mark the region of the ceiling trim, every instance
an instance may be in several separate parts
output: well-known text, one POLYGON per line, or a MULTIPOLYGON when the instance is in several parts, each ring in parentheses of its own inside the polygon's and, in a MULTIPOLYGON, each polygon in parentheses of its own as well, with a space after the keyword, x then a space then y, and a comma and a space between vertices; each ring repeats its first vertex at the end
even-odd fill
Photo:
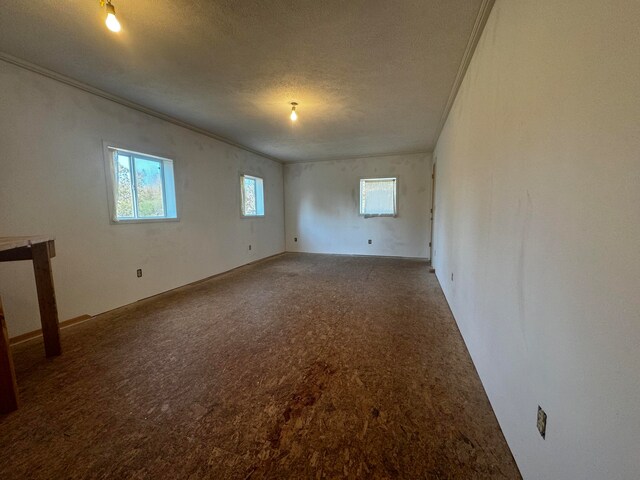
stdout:
POLYGON ((284 162, 284 166, 295 164, 313 163, 324 162, 338 161, 353 160, 371 158, 376 158, 398 156, 423 155, 430 155, 434 152, 426 150, 422 150, 418 151, 402 152, 377 154, 368 154, 349 156, 340 156, 316 159, 290 161, 284 162))
POLYGON ((280 159, 238 143, 234 141, 171 116, 152 109, 87 84, 64 75, 26 61, 0 51, 0 60, 44 76, 59 82, 135 110, 203 135, 281 164, 285 163, 280 159))
POLYGON ((433 139, 433 145, 436 145, 458 93, 465 76, 470 63, 494 4, 496 0, 483 0, 481 4, 463 56, 453 85, 443 111, 433 139))

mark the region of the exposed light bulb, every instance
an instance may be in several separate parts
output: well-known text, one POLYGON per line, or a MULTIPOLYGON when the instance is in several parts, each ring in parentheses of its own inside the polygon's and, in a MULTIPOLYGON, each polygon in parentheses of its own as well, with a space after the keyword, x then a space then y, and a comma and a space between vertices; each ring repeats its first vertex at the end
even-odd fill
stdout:
POLYGON ((121 30, 121 26, 119 22, 114 14, 109 13, 107 16, 106 20, 106 24, 109 29, 114 32, 118 32, 121 30))
POLYGON ((292 108, 292 110, 290 116, 291 121, 295 122, 297 120, 298 116, 296 112, 296 106, 299 105, 295 102, 291 102, 292 108))
POLYGON ((112 31, 117 33, 121 30, 121 26, 115 14, 115 8, 110 2, 106 4, 107 17, 105 22, 107 27, 112 31))

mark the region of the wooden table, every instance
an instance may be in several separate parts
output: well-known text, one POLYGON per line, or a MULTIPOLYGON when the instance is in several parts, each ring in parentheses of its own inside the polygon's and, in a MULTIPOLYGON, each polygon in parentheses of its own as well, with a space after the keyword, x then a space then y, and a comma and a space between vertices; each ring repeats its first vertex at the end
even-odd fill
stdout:
MULTIPOLYGON (((61 348, 57 307, 50 259, 55 256, 55 245, 53 237, 41 236, 29 237, 0 237, 0 262, 28 260, 32 260, 34 269, 46 357, 57 356, 61 354, 61 348)), ((7 413, 18 408, 18 398, 15 374, 9 344, 9 340, 6 325, 0 298, 0 413, 7 413)))

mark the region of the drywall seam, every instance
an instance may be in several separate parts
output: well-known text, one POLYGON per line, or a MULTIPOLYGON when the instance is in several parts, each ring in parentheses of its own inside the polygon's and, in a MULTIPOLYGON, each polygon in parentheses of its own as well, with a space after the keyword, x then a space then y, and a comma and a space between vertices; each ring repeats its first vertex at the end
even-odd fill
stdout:
POLYGON ((495 2, 495 0, 483 0, 478 12, 474 26, 472 30, 464 53, 454 82, 450 93, 446 103, 433 139, 433 145, 436 145, 447 119, 466 73, 476 48, 495 2))
POLYGON ((284 163, 282 160, 267 154, 238 143, 234 141, 173 117, 128 100, 122 97, 115 95, 72 78, 26 61, 0 51, 0 60, 25 69, 97 96, 149 115, 195 132, 206 136, 265 158, 280 164, 284 163))

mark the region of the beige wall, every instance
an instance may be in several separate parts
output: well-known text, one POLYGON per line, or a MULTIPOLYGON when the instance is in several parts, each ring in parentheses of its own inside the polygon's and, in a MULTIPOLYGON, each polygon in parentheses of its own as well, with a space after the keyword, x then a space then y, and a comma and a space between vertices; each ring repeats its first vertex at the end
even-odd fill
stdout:
MULTIPOLYGON (((283 184, 280 164, 17 67, 0 61, 0 236, 39 234, 50 234, 56 237, 57 257, 52 261, 61 319, 102 312, 134 301, 232 268, 284 250, 283 184), (140 151, 165 155, 175 160, 177 198, 181 217, 179 222, 115 225, 109 222, 102 140, 115 141, 140 151), (266 218, 242 219, 240 215, 239 174, 244 171, 265 177, 266 218), (137 268, 143 268, 143 278, 136 278, 137 268)), ((40 328, 32 268, 29 262, 0 263, 0 289, 11 336, 40 328)))
POLYGON ((431 197, 431 182, 429 174, 431 167, 431 154, 415 154, 384 157, 374 157, 310 163, 289 164, 284 166, 286 227, 286 251, 295 251, 321 253, 419 257, 425 258, 429 256, 428 246, 430 231, 428 208, 431 197), (364 178, 398 176, 397 204, 398 217, 365 218, 359 215, 359 179, 364 178), (373 244, 368 244, 370 238, 373 244))
POLYGON ((640 463, 640 151, 640 2, 634 0, 601 1, 597 0, 497 0, 435 152, 437 170, 434 266, 505 434, 526 480, 630 480, 639 478, 640 463), (548 413, 547 439, 543 441, 536 430, 536 410, 539 403, 548 413))

